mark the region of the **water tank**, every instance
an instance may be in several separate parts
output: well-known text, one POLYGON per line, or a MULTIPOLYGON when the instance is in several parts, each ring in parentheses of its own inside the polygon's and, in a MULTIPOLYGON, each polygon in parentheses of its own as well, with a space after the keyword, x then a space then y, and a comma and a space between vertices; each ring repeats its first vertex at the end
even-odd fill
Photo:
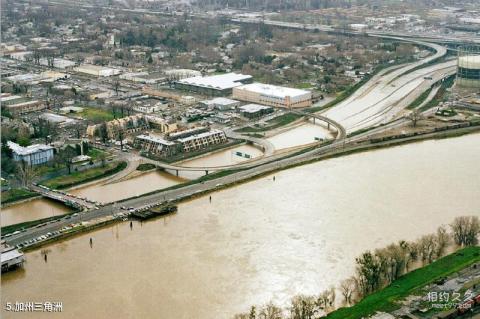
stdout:
POLYGON ((480 89, 480 47, 468 47, 459 49, 457 68, 457 79, 456 83, 459 87, 470 88, 476 88, 480 89))

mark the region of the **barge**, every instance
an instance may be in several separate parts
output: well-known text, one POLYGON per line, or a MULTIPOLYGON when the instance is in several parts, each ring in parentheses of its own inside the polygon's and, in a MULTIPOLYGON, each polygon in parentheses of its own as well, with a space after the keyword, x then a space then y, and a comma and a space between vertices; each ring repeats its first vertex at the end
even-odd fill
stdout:
POLYGON ((141 220, 145 220, 156 217, 174 213, 177 212, 178 208, 177 205, 170 203, 166 203, 144 210, 139 210, 131 213, 132 216, 137 218, 141 220))

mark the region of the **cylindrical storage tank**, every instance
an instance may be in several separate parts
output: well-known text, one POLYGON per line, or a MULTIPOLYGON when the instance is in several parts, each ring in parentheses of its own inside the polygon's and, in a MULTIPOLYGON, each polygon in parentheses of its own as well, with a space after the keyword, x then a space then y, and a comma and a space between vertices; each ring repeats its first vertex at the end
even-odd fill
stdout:
POLYGON ((457 80, 456 84, 461 87, 468 88, 480 88, 480 47, 470 47, 468 48, 461 48, 459 51, 457 67, 457 80))

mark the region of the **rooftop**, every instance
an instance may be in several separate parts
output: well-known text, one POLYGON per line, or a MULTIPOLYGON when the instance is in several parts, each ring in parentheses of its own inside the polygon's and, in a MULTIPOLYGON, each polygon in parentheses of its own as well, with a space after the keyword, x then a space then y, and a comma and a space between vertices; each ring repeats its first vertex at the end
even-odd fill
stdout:
POLYGON ((241 106, 240 109, 241 111, 250 113, 254 113, 260 111, 260 110, 271 109, 271 107, 257 104, 246 104, 248 105, 241 106))
POLYGON ((21 146, 18 144, 8 140, 7 144, 13 152, 14 152, 19 155, 23 155, 23 156, 32 154, 52 149, 54 148, 50 146, 43 144, 36 144, 25 147, 21 146))
POLYGON ((197 86, 206 88, 219 89, 219 90, 228 89, 242 85, 240 81, 247 80, 252 78, 253 76, 234 73, 228 73, 224 74, 216 75, 204 77, 198 76, 177 81, 178 83, 197 86))
POLYGON ((137 138, 142 139, 156 143, 167 145, 172 146, 170 145, 175 145, 175 142, 168 141, 164 139, 159 136, 155 135, 145 135, 141 134, 143 135, 138 135, 137 138))
POLYGON ((236 89, 245 90, 255 92, 267 96, 272 96, 280 98, 284 98, 288 96, 291 97, 299 96, 307 94, 311 94, 311 92, 307 90, 303 90, 299 89, 284 87, 260 83, 251 83, 253 84, 248 84, 240 86, 236 89))
POLYGON ((3 251, 1 254, 1 261, 2 265, 3 263, 16 258, 21 257, 24 255, 23 253, 16 249, 10 249, 12 250, 3 251))
POLYGON ((208 105, 216 104, 217 105, 229 105, 238 103, 239 101, 231 99, 220 97, 219 97, 209 100, 202 101, 203 104, 208 105))
POLYGON ((210 130, 210 131, 194 135, 193 135, 183 138, 178 139, 178 141, 182 143, 201 138, 207 137, 215 134, 222 133, 223 133, 223 131, 216 129, 215 129, 210 130))

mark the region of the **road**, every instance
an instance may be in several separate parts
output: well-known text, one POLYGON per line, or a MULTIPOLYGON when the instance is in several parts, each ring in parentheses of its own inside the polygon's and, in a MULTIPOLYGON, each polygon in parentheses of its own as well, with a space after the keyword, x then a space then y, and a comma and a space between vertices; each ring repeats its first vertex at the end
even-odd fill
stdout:
MULTIPOLYGON (((259 145, 267 149, 263 157, 241 163, 231 165, 219 166, 185 166, 167 163, 151 159, 138 157, 138 159, 145 163, 150 163, 167 170, 176 171, 204 171, 209 173, 220 170, 231 169, 244 169, 253 167, 279 159, 291 154, 298 152, 298 148, 287 153, 278 154, 274 154, 274 147, 270 142, 264 139, 247 136, 235 133, 231 130, 227 130, 227 135, 232 138, 243 139, 259 145)), ((336 131, 336 140, 343 140, 346 136, 346 131, 341 124, 329 118, 319 114, 306 112, 301 110, 289 109, 290 112, 312 118, 327 123, 329 129, 336 131)))
MULTIPOLYGON (((59 230, 66 226, 83 222, 88 222, 98 218, 110 216, 114 213, 122 211, 120 207, 123 206, 137 208, 141 208, 148 204, 160 203, 166 200, 180 200, 202 192, 212 191, 224 185, 230 184, 260 176, 270 172, 306 162, 323 158, 347 151, 366 149, 372 145, 369 143, 358 144, 362 140, 368 140, 370 136, 377 133, 373 130, 340 141, 336 141, 329 145, 319 148, 297 155, 277 160, 273 160, 262 165, 250 168, 222 177, 200 183, 188 185, 143 196, 133 198, 125 200, 120 203, 111 203, 102 207, 86 211, 68 219, 64 218, 41 226, 36 228, 32 228, 18 234, 6 238, 6 243, 13 246, 46 234, 52 232, 59 230)), ((435 133, 424 135, 424 137, 415 136, 397 140, 398 143, 415 140, 427 137, 435 137, 435 133)), ((390 125, 398 127, 399 123, 391 123, 381 129, 388 129, 390 125)), ((374 144, 379 146, 386 145, 392 142, 386 142, 374 144)), ((460 130, 472 130, 472 128, 466 128, 460 130)))

